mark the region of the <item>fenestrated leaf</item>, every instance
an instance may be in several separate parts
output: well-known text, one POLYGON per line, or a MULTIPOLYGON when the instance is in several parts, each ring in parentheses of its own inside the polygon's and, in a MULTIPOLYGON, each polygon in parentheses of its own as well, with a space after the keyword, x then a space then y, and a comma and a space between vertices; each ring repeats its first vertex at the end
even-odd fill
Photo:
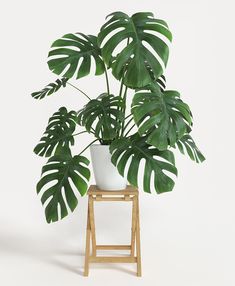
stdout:
POLYGON ((81 33, 77 33, 75 34, 68 34, 64 35, 61 39, 56 40, 52 45, 48 57, 49 57, 48 64, 51 71, 58 75, 62 75, 63 77, 70 78, 74 76, 78 79, 87 75, 90 73, 92 57, 94 61, 96 69, 95 74, 100 75, 104 73, 105 67, 100 53, 100 49, 97 44, 97 37, 92 35, 85 35, 81 33))
POLYGON ((185 154, 185 149, 187 153, 191 160, 195 161, 198 163, 203 162, 205 159, 204 155, 201 152, 196 145, 196 144, 193 139, 189 134, 185 134, 184 136, 179 139, 176 143, 176 146, 172 146, 175 147, 177 146, 181 153, 184 154, 185 154))
POLYGON ((36 99, 41 99, 54 93, 60 89, 61 87, 65 87, 68 80, 68 78, 61 78, 63 79, 58 79, 53 83, 48 84, 46 87, 39 91, 35 92, 32 93, 31 96, 36 99))
POLYGON ((137 133, 129 138, 122 138, 114 140, 110 147, 110 151, 112 155, 111 159, 113 164, 116 166, 120 174, 124 176, 126 170, 128 167, 127 178, 130 183, 138 188, 138 173, 141 159, 144 159, 145 163, 144 163, 143 186, 144 191, 150 193, 151 191, 151 174, 154 178, 154 188, 157 193, 161 193, 171 191, 174 185, 174 181, 164 172, 166 171, 171 173, 177 175, 177 170, 174 164, 174 156, 172 152, 168 150, 161 151, 154 147, 146 143, 146 137, 140 137, 137 133), (128 166, 128 160, 131 159, 129 167, 128 166))
POLYGON ((76 127, 76 111, 70 111, 69 113, 65 107, 61 107, 58 111, 54 113, 52 117, 50 117, 47 128, 39 142, 35 148, 34 147, 34 152, 40 156, 48 157, 60 151, 62 147, 69 147, 70 145, 74 145, 74 139, 72 135, 76 127))
POLYGON ((156 79, 161 76, 168 61, 169 49, 167 42, 172 41, 172 36, 165 21, 157 19, 155 19, 153 13, 144 12, 136 13, 130 17, 126 14, 121 12, 114 12, 107 17, 112 17, 102 26, 97 40, 102 47, 102 55, 106 64, 112 68, 113 75, 119 80, 124 76, 124 84, 129 87, 134 88, 144 87, 152 81, 148 68, 150 66, 156 79), (124 48, 120 48, 120 52, 118 51, 115 55, 115 50, 119 45, 124 43, 124 48), (158 57, 146 46, 146 42, 151 47, 158 56, 158 57), (163 37, 166 40, 162 40, 163 37), (104 45, 102 43, 106 41, 104 45))
POLYGON ((94 131, 96 138, 100 138, 104 140, 108 140, 112 139, 116 137, 121 126, 121 122, 125 116, 121 110, 123 106, 123 101, 121 97, 107 94, 108 93, 103 93, 96 99, 91 100, 85 105, 83 109, 78 112, 78 124, 85 127, 88 132, 94 131))
POLYGON ((180 99, 180 94, 176 91, 171 91, 169 90, 161 92, 159 88, 151 92, 139 92, 135 94, 132 104, 132 113, 135 121, 138 126, 138 132, 142 135, 147 134, 147 142, 161 150, 166 150, 169 145, 173 146, 185 133, 189 131, 192 124, 192 118, 189 106, 180 99))
POLYGON ((89 163, 88 159, 82 156, 75 155, 73 158, 68 148, 63 148, 62 152, 58 155, 53 156, 48 160, 47 164, 43 166, 42 171, 42 177, 37 185, 37 193, 42 192, 41 201, 43 205, 46 205, 45 209, 45 213, 46 217, 48 223, 57 221, 63 218, 68 215, 69 208, 72 212, 76 208, 78 201, 76 195, 77 190, 82 196, 86 193, 88 187, 88 183, 90 176, 90 172, 87 167, 89 163), (73 186, 71 183, 72 180, 73 186))
MULTIPOLYGON (((158 91, 164 92, 166 89, 166 79, 164 75, 162 75, 157 79, 156 79, 153 77, 151 82, 147 85, 143 87, 135 89, 135 92, 144 91, 160 92, 158 91)), ((151 70, 150 69, 150 74, 152 74, 151 70)))

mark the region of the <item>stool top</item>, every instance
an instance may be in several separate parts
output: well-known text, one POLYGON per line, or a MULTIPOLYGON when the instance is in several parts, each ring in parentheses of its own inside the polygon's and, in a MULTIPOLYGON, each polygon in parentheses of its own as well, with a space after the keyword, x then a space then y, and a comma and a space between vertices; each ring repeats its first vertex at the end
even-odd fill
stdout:
POLYGON ((119 190, 103 190, 99 189, 96 185, 91 185, 88 190, 88 195, 137 195, 139 193, 137 188, 133 186, 128 185, 126 188, 127 189, 119 190))

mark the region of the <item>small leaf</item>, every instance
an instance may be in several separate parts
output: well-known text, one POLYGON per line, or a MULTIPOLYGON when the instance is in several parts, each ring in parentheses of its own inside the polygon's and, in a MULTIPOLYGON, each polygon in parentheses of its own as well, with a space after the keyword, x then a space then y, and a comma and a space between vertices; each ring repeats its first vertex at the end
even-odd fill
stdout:
POLYGON ((43 99, 43 98, 52 94, 59 90, 61 87, 65 87, 68 80, 67 78, 63 78, 61 79, 57 79, 55 83, 51 83, 46 86, 46 87, 41 90, 37 92, 33 92, 31 95, 33 98, 38 99, 43 99))
POLYGON ((196 144, 193 139, 189 134, 185 134, 184 136, 179 139, 176 143, 176 145, 182 154, 185 154, 184 147, 186 151, 191 160, 198 162, 196 163, 202 162, 206 159, 205 158, 203 154, 201 152, 196 145, 196 144))

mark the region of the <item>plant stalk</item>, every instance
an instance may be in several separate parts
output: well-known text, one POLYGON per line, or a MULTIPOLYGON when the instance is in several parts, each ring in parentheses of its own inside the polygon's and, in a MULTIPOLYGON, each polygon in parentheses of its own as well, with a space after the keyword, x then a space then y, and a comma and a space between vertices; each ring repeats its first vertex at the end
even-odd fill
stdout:
POLYGON ((72 134, 72 136, 76 136, 83 133, 86 133, 88 131, 84 130, 86 131, 82 131, 75 134, 72 134))
POLYGON ((107 88, 107 93, 110 94, 110 91, 109 82, 107 70, 105 65, 105 76, 107 88))
POLYGON ((98 139, 93 140, 86 148, 85 148, 77 155, 79 156, 80 155, 90 147, 94 142, 98 141, 98 139))
POLYGON ((67 84, 68 84, 80 92, 84 95, 85 95, 88 100, 91 100, 91 98, 84 92, 80 89, 75 86, 69 82, 67 80, 67 84))

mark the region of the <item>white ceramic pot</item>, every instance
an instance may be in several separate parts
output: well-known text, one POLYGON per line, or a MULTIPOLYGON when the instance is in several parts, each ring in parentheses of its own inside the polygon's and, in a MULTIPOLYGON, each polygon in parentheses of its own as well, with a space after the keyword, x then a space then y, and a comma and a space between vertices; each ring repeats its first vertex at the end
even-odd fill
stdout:
POLYGON ((127 184, 127 180, 120 175, 117 170, 115 166, 112 164, 111 159, 111 155, 109 151, 109 145, 92 144, 90 148, 92 165, 96 182, 96 184, 100 189, 105 190, 122 190, 126 188, 127 184))

